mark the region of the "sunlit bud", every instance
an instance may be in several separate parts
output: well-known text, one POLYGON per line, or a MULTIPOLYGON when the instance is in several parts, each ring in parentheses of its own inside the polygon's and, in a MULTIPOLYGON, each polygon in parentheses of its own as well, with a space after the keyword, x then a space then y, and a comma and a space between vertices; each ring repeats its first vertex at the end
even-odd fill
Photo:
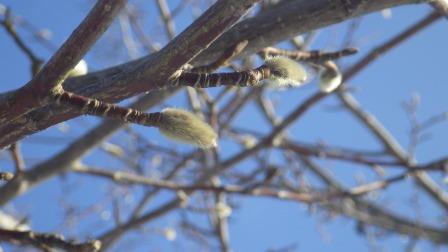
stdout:
POLYGON ((0 172, 0 181, 9 181, 13 179, 14 178, 14 174, 9 172, 0 172))
POLYGON ((221 218, 226 218, 230 216, 232 212, 232 208, 230 206, 223 202, 218 202, 215 206, 215 211, 217 216, 221 218))
POLYGON ((392 10, 389 8, 385 8, 387 9, 383 9, 381 12, 381 16, 382 15, 384 19, 390 19, 392 16, 392 10))
POLYGON ((246 135, 243 135, 241 140, 242 140, 243 145, 248 149, 254 147, 257 143, 258 139, 253 136, 249 134, 244 134, 246 135))
POLYGON ((284 139, 284 135, 285 134, 281 133, 277 135, 277 137, 276 135, 272 141, 272 146, 277 147, 278 147, 283 143, 284 139))
POLYGON ((331 62, 332 61, 328 61, 324 63, 324 68, 325 69, 321 70, 320 77, 319 88, 320 88, 322 92, 329 93, 335 90, 342 82, 342 75, 339 70, 335 63, 331 62))
POLYGON ((22 223, 20 219, 6 213, 2 211, 0 211, 0 228, 5 229, 15 230, 20 231, 26 231, 31 229, 27 223, 22 223))
POLYGON ((171 108, 163 109, 161 119, 157 126, 163 135, 172 140, 194 145, 205 149, 215 147, 217 146, 217 139, 218 137, 211 126, 192 113, 186 110, 171 108))
POLYGON ((169 241, 174 241, 176 239, 177 235, 176 231, 172 228, 167 228, 163 231, 165 238, 169 241))
POLYGON ((96 241, 92 241, 91 244, 91 245, 93 249, 93 251, 98 251, 100 250, 102 246, 102 242, 99 240, 94 240, 96 241))
POLYGON ((302 46, 304 45, 305 41, 304 37, 301 35, 297 35, 299 36, 296 36, 292 39, 295 45, 302 46))
POLYGON ((188 203, 189 197, 185 192, 186 191, 181 190, 177 190, 179 191, 176 191, 176 195, 177 197, 181 202, 180 207, 182 208, 186 207, 188 203))
POLYGON ((86 61, 84 60, 82 60, 78 62, 78 63, 73 69, 69 71, 68 76, 69 77, 74 77, 84 75, 88 73, 88 66, 86 61))
POLYGON ((271 75, 268 79, 264 80, 265 83, 273 87, 277 87, 278 88, 292 86, 290 87, 300 86, 306 82, 308 77, 305 69, 302 65, 295 61, 289 58, 280 56, 266 59, 265 64, 270 70, 271 75))

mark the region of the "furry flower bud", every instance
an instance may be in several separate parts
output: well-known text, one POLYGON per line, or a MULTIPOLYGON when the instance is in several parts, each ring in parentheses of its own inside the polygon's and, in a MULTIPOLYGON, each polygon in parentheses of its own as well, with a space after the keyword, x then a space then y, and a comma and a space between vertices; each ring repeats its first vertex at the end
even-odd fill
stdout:
POLYGON ((324 65, 324 69, 322 71, 321 69, 319 87, 320 88, 322 92, 329 93, 335 90, 342 82, 342 75, 339 70, 336 64, 331 61, 327 61, 324 65))
POLYGON ((84 60, 80 60, 76 66, 71 70, 69 71, 68 76, 69 77, 74 77, 84 75, 88 73, 88 66, 86 61, 84 60))
POLYGON ((264 65, 268 67, 270 70, 271 75, 268 79, 264 80, 267 84, 278 88, 291 86, 292 87, 297 87, 303 85, 307 81, 308 77, 307 73, 305 69, 302 65, 288 57, 273 57, 266 60, 264 65))
POLYGON ((215 147, 217 146, 217 139, 218 137, 211 126, 192 113, 186 110, 171 108, 166 108, 161 112, 162 114, 161 118, 157 126, 163 135, 172 140, 182 142, 194 145, 204 149, 215 147))

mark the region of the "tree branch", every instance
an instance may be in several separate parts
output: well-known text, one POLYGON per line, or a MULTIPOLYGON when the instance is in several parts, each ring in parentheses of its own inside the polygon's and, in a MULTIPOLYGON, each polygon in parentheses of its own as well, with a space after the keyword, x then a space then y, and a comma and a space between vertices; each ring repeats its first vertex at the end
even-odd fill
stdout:
MULTIPOLYGON (((217 37, 229 27, 233 25, 251 7, 255 0, 235 1, 237 0, 221 0, 209 9, 188 28, 174 40, 158 53, 167 56, 163 60, 153 57, 149 57, 148 61, 139 64, 141 74, 151 76, 157 76, 165 80, 184 64, 193 58, 217 37), (155 60, 160 68, 152 68, 146 64, 153 64, 155 60)), ((26 191, 32 186, 48 178, 58 172, 63 171, 72 162, 86 153, 89 148, 81 144, 81 139, 90 144, 87 146, 93 146, 99 142, 94 140, 95 138, 81 138, 59 154, 49 160, 37 165, 32 169, 19 178, 14 179, 0 189, 0 205, 5 203, 15 196, 26 191)), ((106 132, 111 133, 122 124, 117 123, 112 129, 106 132)), ((63 118, 66 118, 74 115, 69 114, 63 118)), ((109 134, 101 134, 103 138, 109 134)), ((133 78, 136 76, 133 75, 126 78, 133 78)), ((14 134, 14 132, 9 131, 9 134, 14 134)), ((147 84, 145 80, 140 80, 147 84)))
POLYGON ((1 113, 0 120, 0 124, 3 124, 38 107, 47 103, 46 98, 49 94, 51 89, 62 83, 66 77, 66 74, 81 60, 84 55, 109 26, 120 9, 126 4, 127 0, 106 0, 102 1, 98 1, 86 17, 62 46, 43 67, 32 80, 24 86, 9 94, 6 101, 0 102, 0 110, 8 113, 1 113))
MULTIPOLYGON (((192 61, 193 65, 207 65, 219 57, 229 44, 233 45, 243 40, 248 40, 248 45, 242 53, 242 56, 250 55, 259 51, 265 47, 270 46, 298 34, 326 26, 375 11, 400 5, 427 2, 419 0, 387 0, 367 1, 364 7, 348 15, 343 5, 338 1, 314 0, 290 0, 284 1, 265 12, 241 22, 227 32, 196 58, 192 61)), ((198 34, 193 35, 194 31, 190 30, 188 34, 180 35, 163 50, 139 60, 80 77, 70 79, 66 81, 65 86, 66 90, 88 97, 95 97, 108 102, 115 102, 164 85, 168 77, 181 66, 187 62, 207 45, 217 37, 220 33, 213 35, 209 33, 215 19, 221 19, 221 15, 211 15, 209 20, 200 22, 204 30, 197 30, 198 34), (185 53, 193 48, 195 52, 185 53), (208 37, 208 42, 202 40, 208 37)), ((3 113, 1 113, 0 120, 0 147, 6 146, 28 135, 79 115, 73 110, 59 108, 52 106, 45 106, 14 120, 9 121, 3 120, 3 113)), ((0 108, 9 102, 14 101, 14 93, 0 94, 0 108)), ((243 6, 245 1, 235 1, 235 6, 243 6)), ((229 8, 222 8, 223 12, 228 15, 229 8)), ((235 22, 236 17, 228 17, 235 22)), ((239 14, 232 9, 231 13, 239 14)), ((221 32, 226 28, 220 27, 221 32)), ((230 23, 226 27, 231 27, 230 23)))
POLYGON ((6 241, 19 244, 23 246, 28 245, 47 250, 52 251, 51 249, 54 248, 62 249, 66 251, 79 252, 77 251, 86 252, 91 252, 98 251, 101 247, 101 242, 98 240, 94 240, 84 243, 79 243, 69 240, 64 239, 61 235, 45 233, 39 233, 31 231, 18 231, 14 230, 0 229, 0 240, 6 241))

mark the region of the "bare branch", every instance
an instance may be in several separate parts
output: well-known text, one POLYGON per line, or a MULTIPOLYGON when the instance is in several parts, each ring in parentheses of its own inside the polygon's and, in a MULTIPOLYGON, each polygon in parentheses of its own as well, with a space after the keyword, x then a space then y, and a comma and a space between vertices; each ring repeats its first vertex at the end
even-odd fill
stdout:
MULTIPOLYGON (((167 55, 163 62, 158 59, 158 63, 164 70, 159 69, 158 75, 162 78, 167 78, 179 68, 190 60, 224 31, 226 27, 232 26, 252 5, 256 1, 243 1, 221 0, 212 7, 198 19, 186 30, 161 51, 158 53, 167 55), (182 50, 189 47, 192 50, 182 50), (207 38, 203 38, 206 33, 207 38), (234 3, 231 5, 226 5, 230 3, 234 3)), ((40 164, 26 173, 22 179, 13 181, 0 189, 1 193, 0 204, 3 204, 16 195, 25 192, 31 186, 65 169, 67 165, 86 153, 89 148, 81 144, 83 141, 87 141, 91 147, 99 142, 93 140, 97 137, 88 139, 81 138, 78 142, 71 145, 54 158, 40 164)), ((101 138, 105 137, 123 124, 118 123, 113 125, 105 134, 101 133, 101 138)), ((149 60, 151 62, 157 58, 150 57, 149 60)), ((148 66, 139 66, 146 70, 148 66)), ((156 69, 149 68, 149 71, 156 71, 156 69)), ((146 80, 140 80, 146 83, 146 80)), ((136 77, 133 74, 132 78, 136 77)))
POLYGON ((165 26, 165 30, 167 34, 167 36, 170 40, 174 38, 175 34, 174 23, 168 6, 166 0, 157 0, 157 6, 165 26))
POLYGON ((17 174, 22 173, 25 169, 25 164, 19 147, 19 143, 13 143, 9 149, 15 165, 16 171, 17 174))
MULTIPOLYGON (((206 65, 218 57, 228 46, 242 40, 249 40, 248 45, 241 56, 251 55, 266 47, 298 34, 325 26, 374 11, 401 5, 422 2, 418 0, 388 0, 370 1, 358 11, 347 16, 344 6, 338 1, 332 1, 329 5, 327 0, 316 0, 312 1, 284 1, 285 3, 279 4, 267 11, 240 23, 220 37, 213 45, 192 61, 193 65, 206 65), (261 28, 258 24, 264 24, 261 28)), ((194 54, 184 54, 183 60, 176 58, 177 63, 169 72, 165 69, 170 60, 178 53, 182 53, 189 48, 196 48, 200 51, 206 44, 182 35, 182 39, 175 39, 170 44, 170 48, 137 61, 80 77, 67 80, 65 85, 66 90, 89 97, 96 97, 106 101, 117 101, 134 95, 143 91, 147 91, 165 83, 166 79, 177 69, 191 59, 194 54), (135 79, 144 75, 144 79, 135 79), (166 54, 172 49, 171 54, 166 54), (181 41, 187 42, 181 45, 181 41)), ((6 146, 27 135, 78 115, 69 110, 58 109, 49 105, 16 120, 6 122, 0 115, 0 121, 4 122, 0 127, 0 146, 6 146)), ((7 93, 0 96, 0 107, 13 99, 14 93, 7 93)), ((209 21, 219 19, 220 15, 212 15, 207 23, 201 22, 204 31, 215 24, 209 21)), ((238 5, 244 5, 244 1, 238 1, 238 5)), ((189 36, 193 39, 201 37, 189 36)))
POLYGON ((4 20, 1 21, 0 24, 5 28, 8 33, 13 39, 17 46, 23 51, 30 61, 31 63, 31 73, 33 77, 39 70, 43 61, 34 54, 31 49, 27 46, 23 40, 17 33, 14 27, 12 16, 10 9, 7 9, 5 15, 4 20))
POLYGON ((431 0, 430 3, 434 9, 440 13, 440 14, 445 16, 445 18, 448 18, 448 1, 446 0, 431 0))
POLYGON ((90 252, 99 251, 101 247, 101 243, 99 240, 95 240, 89 241, 85 243, 80 243, 69 240, 64 239, 61 235, 55 234, 44 233, 40 233, 29 231, 18 231, 14 230, 0 229, 0 240, 6 241, 19 244, 23 246, 30 245, 39 248, 47 250, 52 251, 51 248, 55 248, 62 249, 66 251, 70 251, 77 252, 75 251, 90 252))
POLYGON ((373 62, 379 57, 385 53, 395 48, 400 44, 405 41, 419 32, 423 30, 433 23, 441 18, 441 16, 439 13, 433 12, 426 17, 419 21, 418 21, 407 29, 399 34, 398 34, 391 39, 385 42, 371 51, 359 61, 352 66, 343 73, 344 81, 348 81, 350 79, 355 75, 373 62))
POLYGON ((10 96, 6 102, 0 102, 0 111, 8 111, 8 113, 1 113, 5 115, 0 118, 0 123, 4 123, 28 112, 38 106, 45 104, 45 98, 53 88, 62 83, 65 78, 67 73, 81 60, 84 55, 109 26, 120 9, 126 4, 127 0, 105 0, 97 2, 82 23, 76 28, 72 34, 56 53, 52 57, 29 83, 17 90, 10 96))

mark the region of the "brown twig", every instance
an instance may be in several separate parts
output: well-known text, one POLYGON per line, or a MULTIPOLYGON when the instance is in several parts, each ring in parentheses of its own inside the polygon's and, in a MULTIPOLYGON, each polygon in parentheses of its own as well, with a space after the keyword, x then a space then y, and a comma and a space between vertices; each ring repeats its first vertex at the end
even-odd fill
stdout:
MULTIPOLYGON (((347 109, 370 130, 385 147, 387 150, 399 160, 404 163, 406 167, 411 170, 415 168, 416 164, 414 160, 410 160, 406 153, 398 142, 374 116, 361 108, 359 104, 353 96, 345 92, 339 92, 338 97, 347 109)), ((420 170, 414 177, 416 178, 417 184, 445 209, 448 210, 448 194, 435 183, 427 174, 420 170)))
POLYGON ((307 62, 318 63, 324 62, 330 60, 334 60, 355 54, 359 51, 355 48, 347 48, 339 51, 333 52, 325 52, 318 50, 308 51, 288 50, 271 47, 267 47, 259 53, 263 58, 279 56, 285 56, 295 60, 307 62))
POLYGON ((189 193, 197 191, 208 191, 218 193, 239 194, 257 196, 265 196, 283 199, 286 198, 309 203, 329 200, 330 196, 334 198, 334 193, 326 195, 325 193, 313 194, 273 189, 265 187, 249 187, 249 188, 236 185, 230 185, 220 186, 205 184, 200 184, 184 185, 174 182, 157 179, 151 179, 129 173, 116 171, 117 172, 86 167, 84 166, 78 166, 72 169, 73 171, 85 174, 92 175, 112 180, 117 183, 145 185, 168 190, 177 191, 183 191, 189 193))
MULTIPOLYGON (((326 206, 328 209, 344 214, 361 222, 364 223, 378 226, 387 230, 390 230, 414 237, 419 237, 430 240, 439 244, 445 244, 447 240, 447 235, 445 230, 416 222, 395 214, 387 210, 380 206, 375 205, 359 198, 349 197, 343 202, 329 202, 326 206)), ((345 188, 334 178, 321 167, 307 158, 300 158, 314 174, 327 185, 341 192, 346 192, 345 188)))
POLYGON ((215 233, 218 238, 219 244, 220 242, 220 247, 222 252, 228 252, 232 251, 230 247, 229 236, 228 223, 227 219, 228 219, 226 215, 221 212, 225 211, 225 210, 221 208, 229 207, 227 205, 226 198, 226 194, 221 192, 215 194, 215 205, 213 210, 215 210, 211 214, 215 222, 215 233))
POLYGON ((170 40, 174 38, 175 37, 175 33, 174 22, 171 15, 170 10, 167 4, 166 0, 157 0, 157 4, 156 4, 159 11, 161 17, 164 23, 165 30, 168 38, 170 40))
POLYGON ((441 18, 440 14, 436 12, 433 12, 427 16, 423 19, 417 22, 404 31, 398 34, 391 39, 370 51, 369 53, 351 67, 345 71, 343 75, 344 81, 348 81, 350 79, 360 71, 364 69, 373 62, 381 55, 387 52, 419 32, 423 30, 433 23, 441 18))
POLYGON ((233 58, 235 58, 239 53, 243 51, 246 46, 247 46, 248 42, 247 40, 243 40, 230 47, 226 50, 223 53, 217 60, 205 66, 201 66, 191 69, 191 72, 202 73, 210 73, 215 71, 219 68, 223 66, 225 66, 231 62, 233 58))
POLYGON ((14 26, 11 15, 11 11, 8 7, 5 14, 4 19, 0 21, 0 24, 5 28, 8 33, 13 39, 16 44, 24 53, 27 56, 31 63, 31 73, 33 77, 39 70, 43 61, 34 54, 32 50, 28 47, 22 39, 17 33, 14 27, 14 26))
MULTIPOLYGON (((99 144, 113 133, 122 127, 126 122, 117 120, 111 121, 106 119, 101 125, 95 128, 73 142, 55 156, 32 167, 28 170, 24 172, 23 176, 19 179, 14 180, 0 188, 0 206, 19 194, 27 191, 30 187, 34 186, 55 175, 65 171, 71 163, 89 153, 95 146, 99 144)), ((153 92, 139 99, 130 106, 141 110, 145 110, 157 104, 164 99, 174 94, 175 90, 168 90, 153 92)))
POLYGON ((378 159, 366 158, 361 155, 357 154, 348 153, 345 151, 332 150, 331 148, 319 147, 306 146, 290 141, 284 140, 280 146, 281 149, 290 150, 296 153, 307 156, 314 156, 316 157, 333 159, 350 162, 372 166, 382 166, 399 167, 404 164, 399 161, 391 161, 378 159))
POLYGON ((13 159, 15 165, 16 173, 18 174, 22 173, 25 169, 25 164, 19 147, 19 143, 15 143, 10 146, 9 150, 13 159))

